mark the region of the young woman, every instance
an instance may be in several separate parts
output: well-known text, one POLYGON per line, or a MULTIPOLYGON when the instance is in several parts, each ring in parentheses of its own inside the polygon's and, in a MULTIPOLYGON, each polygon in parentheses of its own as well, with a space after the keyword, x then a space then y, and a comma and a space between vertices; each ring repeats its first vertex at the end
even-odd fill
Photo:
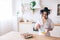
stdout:
POLYGON ((50 14, 50 10, 46 7, 44 9, 40 10, 41 14, 41 19, 37 21, 36 26, 35 24, 35 29, 38 29, 39 31, 39 35, 41 35, 50 36, 50 32, 48 32, 53 30, 53 24, 52 20, 47 16, 50 14))

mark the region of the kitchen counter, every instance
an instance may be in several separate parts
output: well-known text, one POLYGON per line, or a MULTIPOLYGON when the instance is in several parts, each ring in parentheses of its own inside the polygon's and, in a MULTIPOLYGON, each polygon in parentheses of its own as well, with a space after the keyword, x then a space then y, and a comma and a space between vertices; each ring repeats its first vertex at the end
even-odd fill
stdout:
POLYGON ((24 39, 24 38, 19 32, 15 32, 13 31, 11 32, 10 32, 4 35, 0 36, 0 40, 60 40, 60 38, 56 37, 51 37, 45 36, 41 36, 34 34, 33 33, 33 38, 28 39, 24 39))
POLYGON ((30 39, 25 39, 28 40, 60 40, 60 38, 56 37, 52 37, 46 36, 34 35, 33 33, 34 37, 30 39))

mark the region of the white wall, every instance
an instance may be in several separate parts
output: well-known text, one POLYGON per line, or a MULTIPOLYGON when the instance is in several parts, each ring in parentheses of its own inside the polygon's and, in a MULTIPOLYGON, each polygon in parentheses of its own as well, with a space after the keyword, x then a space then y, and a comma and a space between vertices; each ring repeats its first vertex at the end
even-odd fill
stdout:
POLYGON ((12 0, 0 0, 0 35, 1 35, 12 30, 12 0))
POLYGON ((59 0, 47 0, 49 1, 45 0, 42 0, 42 3, 43 7, 49 7, 47 8, 51 9, 52 12, 51 13, 49 16, 53 21, 53 22, 57 23, 60 22, 58 19, 60 19, 60 17, 57 16, 57 4, 59 4, 60 2, 59 0))
MULTIPOLYGON (((27 7, 30 4, 31 1, 33 1, 33 0, 27 0, 25 1, 25 0, 23 0, 21 1, 21 0, 15 0, 13 1, 13 8, 16 8, 13 10, 15 13, 12 14, 16 16, 17 12, 19 12, 19 17, 21 17, 23 12, 22 10, 25 10, 22 8, 22 2, 23 4, 27 4, 27 7), (27 3, 28 3, 28 4, 27 3), (15 11, 14 10, 15 10, 15 11)), ((36 21, 35 17, 37 17, 37 19, 39 19, 38 14, 40 17, 39 12, 40 12, 40 10, 37 11, 37 14, 36 13, 34 15, 33 14, 32 10, 28 9, 27 12, 26 11, 24 11, 24 14, 23 17, 24 19, 27 19, 27 20, 33 20, 36 21), (26 16, 26 17, 25 17, 26 16), (34 18, 34 19, 33 19, 34 18)), ((35 0, 37 2, 37 5, 38 5, 37 8, 38 8, 38 6, 40 6, 39 4, 40 4, 39 2, 40 2, 40 0, 37 1, 37 0, 35 0), (39 4, 38 4, 39 3, 39 4)), ((25 7, 26 8, 26 7, 25 7)))
MULTIPOLYGON (((43 5, 43 7, 48 7, 49 9, 53 9, 51 10, 51 14, 49 15, 49 18, 51 18, 53 20, 54 23, 60 23, 59 19, 60 19, 60 16, 57 16, 57 4, 60 3, 60 1, 59 0, 49 0, 47 1, 47 0, 41 0, 41 4, 43 5), (53 19, 53 18, 55 18, 53 19), (52 4, 52 5, 51 5, 52 4)), ((32 11, 30 10, 26 12, 24 12, 24 16, 23 17, 24 19, 27 19, 30 20, 33 19, 34 21, 37 21, 40 18, 40 10, 38 10, 37 12, 34 13, 34 15, 32 14, 32 11), (34 19, 33 18, 34 18, 34 19), (37 19, 36 19, 37 18, 37 19)), ((16 13, 19 11, 19 15, 21 17, 22 14, 22 6, 21 6, 22 4, 21 4, 22 3, 21 0, 16 0, 16 5, 15 6, 16 6, 16 13)), ((24 3, 27 2, 27 0, 26 1, 23 1, 24 3)), ((30 2, 29 0, 28 2, 30 2)), ((37 7, 38 8, 38 7, 37 7)), ((23 9, 24 10, 24 9, 23 9)))

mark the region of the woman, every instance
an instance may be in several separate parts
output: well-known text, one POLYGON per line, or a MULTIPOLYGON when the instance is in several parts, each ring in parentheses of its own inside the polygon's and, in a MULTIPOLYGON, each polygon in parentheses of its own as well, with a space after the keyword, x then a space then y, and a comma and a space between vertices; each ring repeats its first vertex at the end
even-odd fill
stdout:
POLYGON ((51 36, 50 35, 50 31, 54 30, 53 29, 53 24, 52 20, 48 18, 49 13, 50 15, 50 10, 46 7, 40 11, 41 13, 41 19, 37 21, 36 26, 35 24, 35 29, 38 29, 39 31, 39 35, 51 36))

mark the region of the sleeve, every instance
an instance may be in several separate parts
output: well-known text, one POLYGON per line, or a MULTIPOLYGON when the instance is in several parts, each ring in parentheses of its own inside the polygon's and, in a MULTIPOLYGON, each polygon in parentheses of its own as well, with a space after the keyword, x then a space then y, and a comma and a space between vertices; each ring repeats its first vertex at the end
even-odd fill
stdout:
POLYGON ((54 24, 52 20, 51 21, 51 27, 53 30, 54 26, 53 24, 54 24))
POLYGON ((54 24, 51 19, 50 24, 50 28, 49 26, 50 30, 48 31, 52 31, 54 27, 53 23, 54 24))
POLYGON ((52 28, 53 30, 54 26, 53 24, 54 24, 52 20, 50 19, 48 19, 46 23, 45 28, 52 28))

